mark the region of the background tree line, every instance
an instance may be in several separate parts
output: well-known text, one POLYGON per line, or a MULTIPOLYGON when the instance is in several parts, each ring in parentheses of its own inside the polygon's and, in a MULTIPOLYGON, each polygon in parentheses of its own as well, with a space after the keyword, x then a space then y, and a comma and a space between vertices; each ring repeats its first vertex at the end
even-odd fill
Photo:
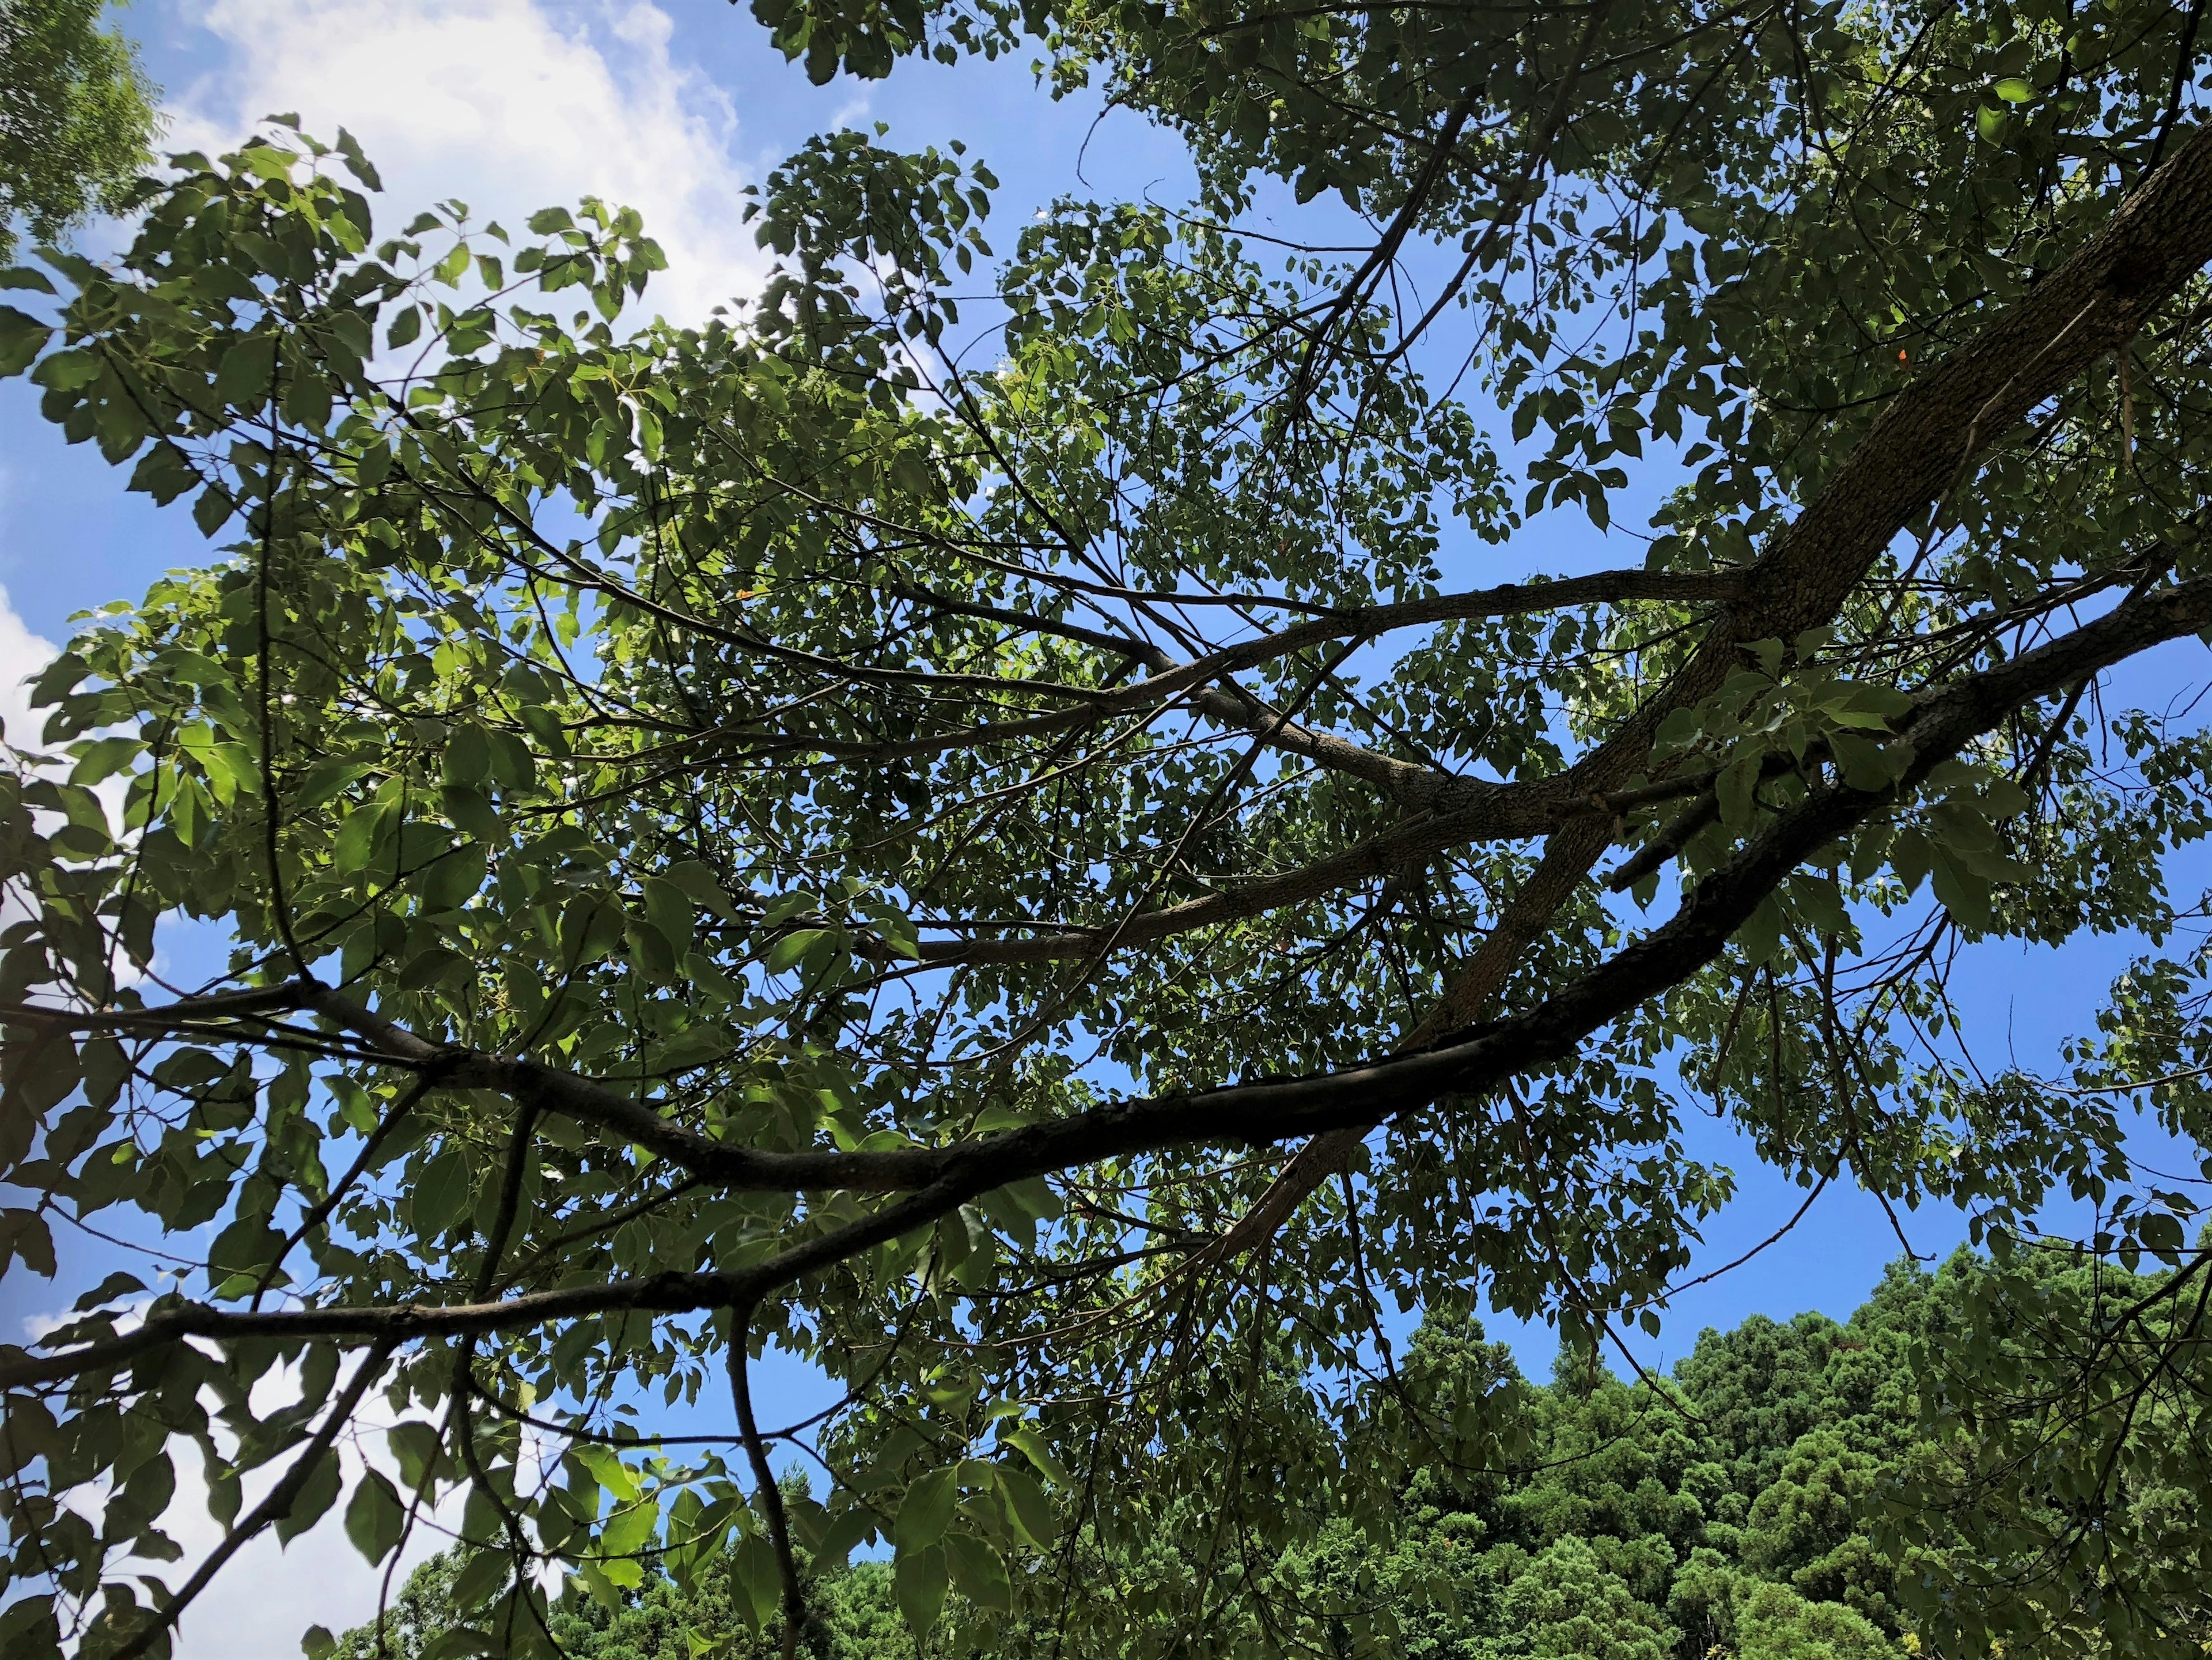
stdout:
MULTIPOLYGON (((1320 1517, 1313 1538, 1254 1572, 1240 1611, 1250 1652, 1346 1660, 1881 1660, 1925 1652, 1912 1615, 1918 1578, 1965 1573, 1991 1527, 2065 1525, 2057 1494, 2042 1516, 2009 1518, 1975 1511, 1984 1450, 1929 1432, 1945 1403, 1918 1396, 1912 1352, 1955 1335, 1980 1300, 2137 1298, 2166 1277, 2114 1275, 2062 1255, 2041 1256, 2009 1274, 1963 1249, 1933 1273, 1901 1260, 1847 1323, 1807 1313, 1784 1323, 1756 1315, 1728 1333, 1708 1329, 1668 1377, 1622 1377, 1594 1358, 1561 1352, 1548 1382, 1532 1383, 1472 1319, 1431 1318, 1419 1328, 1386 1387, 1417 1399, 1437 1424, 1476 1400, 1504 1414, 1511 1428, 1468 1463, 1439 1441, 1378 1515, 1320 1517)), ((656 1572, 633 1590, 565 1602, 555 1632, 573 1660, 763 1660, 781 1649, 781 1626, 726 1563, 682 1586, 656 1572)), ((1075 1652, 1042 1610, 1012 1627, 976 1627, 957 1596, 939 1634, 918 1646, 902 1614, 892 1563, 861 1560, 808 1574, 810 1614, 798 1646, 811 1660, 911 1660, 919 1654, 1024 1660, 1075 1652)), ((1115 1660, 1182 1654, 1197 1569, 1170 1545, 1105 1547, 1086 1537, 1074 1552, 1091 1592, 1128 1604, 1137 1616, 1115 1660)), ((450 1591, 458 1559, 447 1553, 415 1571, 384 1622, 349 1630, 335 1643, 335 1660, 445 1660, 469 1650, 450 1591)), ((2191 1494, 2154 1482, 2130 1486, 2094 1523, 2122 1535, 2161 1515, 2169 1524, 2170 1567, 2199 1588, 2174 1642, 2212 1639, 2212 1602, 2191 1494)), ((2168 1398, 2150 1403, 2135 1432, 2148 1443, 2192 1432, 2201 1405, 2168 1398)), ((804 1493, 804 1472, 791 1471, 786 1489, 804 1493)), ((2047 1325, 2014 1345, 2061 1335, 2047 1325)))

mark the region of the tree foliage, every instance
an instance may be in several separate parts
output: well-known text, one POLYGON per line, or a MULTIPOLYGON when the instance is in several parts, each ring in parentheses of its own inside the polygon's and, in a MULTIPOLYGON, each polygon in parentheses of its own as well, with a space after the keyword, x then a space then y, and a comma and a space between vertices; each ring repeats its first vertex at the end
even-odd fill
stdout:
MULTIPOLYGON (((1510 1456, 1468 1465, 1437 1444, 1396 1487, 1382 1525, 1360 1528, 1334 1517, 1250 1578, 1236 1617, 1273 1650, 1340 1657, 1376 1652, 1405 1660, 1520 1660, 1520 1657, 1734 1657, 1734 1660, 1895 1660, 1921 1650, 1914 1613, 1917 1583, 1933 1573, 1955 1584, 1978 1545, 1979 1513, 1959 1505, 1927 1508, 1915 1491, 1976 1444, 1925 1413, 1913 1387, 1912 1348, 1960 1326, 2008 1275, 1963 1251, 1933 1274, 1901 1261, 1847 1323, 1807 1313, 1784 1324, 1757 1316, 1731 1332, 1705 1331, 1670 1380, 1624 1379, 1570 1353, 1547 1386, 1531 1385, 1474 1322, 1429 1322, 1414 1337, 1401 1381, 1431 1406, 1455 1392, 1490 1396, 1516 1426, 1510 1456), (1942 1518, 1908 1546, 1893 1523, 1942 1518)), ((573 1660, 686 1660, 702 1651, 765 1660, 781 1635, 773 1620, 756 1625, 732 1598, 727 1563, 683 1590, 659 1574, 612 1609, 585 1602, 557 1629, 573 1660)), ((812 1620, 799 1646, 812 1660, 908 1654, 888 1564, 870 1560, 809 1581, 812 1620)), ((1134 1629, 1103 1655, 1172 1652, 1187 1567, 1145 1549, 1104 1550, 1082 1540, 1085 1579, 1137 1610, 1134 1629)), ((445 1596, 455 1559, 426 1562, 397 1601, 382 1633, 388 1652, 415 1660, 459 1616, 445 1596)), ((977 1655, 1050 1653, 1049 1620, 988 1633, 977 1655)), ((2027 1276, 2046 1289, 2097 1290, 2087 1264, 2043 1253, 2027 1276)), ((2168 1507, 2173 1494, 2135 1482, 2108 1520, 2124 1524, 2168 1507)), ((371 1660, 378 1639, 373 1621, 339 1640, 343 1660, 371 1660)), ((2103 1283, 2105 1292, 2141 1295, 2160 1282, 2156 1275, 2103 1283)), ((2146 1416, 2147 1441, 2175 1426, 2163 1405, 2146 1416)), ((2179 1639, 2201 1640, 2207 1628, 2201 1601, 2179 1639)), ((2094 1629, 2075 1630, 2078 1652, 2100 1652, 2094 1629)), ((2191 1548, 2174 1565, 2202 1579, 2203 1564, 2191 1548)))
MULTIPOLYGON (((2212 133, 2196 119, 2197 14, 2158 4, 1775 4, 1748 7, 795 9, 768 21, 817 66, 1043 41, 1060 86, 1096 78, 1188 136, 1203 185, 1189 209, 1066 200, 994 252, 985 166, 841 131, 776 169, 754 205, 775 267, 757 295, 696 328, 635 320, 660 254, 634 214, 590 202, 502 229, 449 204, 380 230, 368 158, 279 126, 224 158, 178 157, 122 257, 13 272, 0 362, 156 501, 187 504, 215 556, 92 618, 36 688, 51 718, 0 787, 9 1261, 57 1274, 74 1223, 158 1247, 142 1273, 68 1275, 69 1323, 5 1356, 10 1652, 149 1653, 240 1541, 338 1517, 371 1560, 389 1560, 437 1501, 460 1505, 459 1642, 520 1656, 555 1646, 546 1564, 604 1602, 721 1562, 796 1642, 807 1581, 876 1538, 911 1627, 1049 1620, 1077 1653, 1151 1639, 1191 1654, 1287 1641, 1257 1576, 1331 1527, 1377 1530, 1431 1444, 1501 1468, 1518 1432, 1498 1391, 1405 1389, 1382 1312, 1550 1319, 1579 1356, 1662 1309, 1732 1177, 1688 1155, 1682 1115, 1713 1104, 1789 1179, 1963 1207, 1999 1265, 1986 1302, 1912 1353, 1928 1408, 1966 1448, 1916 1491, 1980 1518, 1910 1617, 1937 1648, 2185 1652, 2197 1616, 2181 1521, 2212 1480, 2195 1415, 2208 1260, 2185 1244, 2191 1199, 2127 1158, 2134 1108, 2204 1154, 2203 903, 2168 891, 2169 862, 2205 831, 2206 736, 2185 714, 2109 707, 2110 671, 2212 629, 2202 517, 2212 133), (1949 979, 1963 945, 2124 930, 2143 950, 2051 1078, 1976 1062, 1949 979), (195 1444, 227 1542, 167 1591, 137 1580, 195 1444), (747 1363, 770 1346, 814 1363, 836 1394, 807 1424, 758 1423, 747 1363), (2088 1292, 2022 1268, 2051 1197, 2094 1205, 2088 1292), (205 925, 228 958, 207 984, 167 984, 154 946, 163 918, 205 925), (1091 1590, 1085 1549, 1158 1561, 1175 1614, 1091 1590), (1554 530, 1589 524, 1639 550, 1615 569, 1541 575, 1554 530), (824 1467, 818 1496, 780 1498, 769 1453, 795 1437, 824 1467), (643 1408, 718 1412, 720 1442, 661 1438, 643 1408), (338 1441, 368 1426, 392 1460, 349 1484, 338 1441), (1372 246, 1346 256, 1321 207, 1326 192, 1366 219, 1372 246), (1662 497, 1643 531, 1613 522, 1636 472, 1662 497), (2099 1287, 2148 1258, 2166 1277, 2118 1300, 2099 1287)), ((1841 1531, 1871 1473, 1804 1426, 1746 1501, 1762 1574, 1877 1619, 1876 1572, 1841 1531)), ((1588 1517, 1544 1546, 1515 1617, 1586 1645, 1662 1606, 1636 1589, 1597 1608, 1588 1517)))
POLYGON ((138 66, 134 47, 119 32, 98 27, 105 0, 7 0, 0 5, 0 258, 12 258, 21 228, 41 240, 52 239, 95 209, 120 210, 151 156, 149 147, 158 130, 155 91, 138 66))

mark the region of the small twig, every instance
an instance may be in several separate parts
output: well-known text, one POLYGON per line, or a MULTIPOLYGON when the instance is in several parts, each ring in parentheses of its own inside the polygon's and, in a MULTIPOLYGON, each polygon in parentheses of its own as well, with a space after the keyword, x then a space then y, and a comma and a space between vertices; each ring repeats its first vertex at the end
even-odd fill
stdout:
POLYGON ((2166 105, 2145 167, 2146 174, 2157 169, 2178 117, 2193 62, 2195 44, 2204 10, 2205 0, 2192 0, 2184 26, 2166 105))
POLYGON ((258 1308, 288 1256, 314 1228, 328 1219, 354 1183, 368 1171, 386 1141, 434 1085, 430 1077, 418 1077, 368 1137, 356 1159, 321 1201, 310 1207, 289 1236, 256 1288, 252 1307, 258 1308))
POLYGON ((2118 377, 2123 467, 2130 474, 2136 473, 2132 383, 2132 341, 2120 348, 2118 377))

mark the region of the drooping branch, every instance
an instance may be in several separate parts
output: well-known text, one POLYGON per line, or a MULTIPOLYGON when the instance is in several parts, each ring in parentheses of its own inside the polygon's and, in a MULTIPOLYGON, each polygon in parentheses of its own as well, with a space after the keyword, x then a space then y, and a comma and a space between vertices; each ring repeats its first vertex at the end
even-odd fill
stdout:
POLYGON ((727 1368, 734 1410, 769 1532, 778 1573, 784 1619, 781 1645, 781 1660, 796 1660, 799 1635, 806 1617, 806 1600, 793 1548, 785 1505, 753 1409, 750 1384, 750 1327, 754 1310, 749 1306, 731 1310, 732 1333, 727 1358, 727 1368))

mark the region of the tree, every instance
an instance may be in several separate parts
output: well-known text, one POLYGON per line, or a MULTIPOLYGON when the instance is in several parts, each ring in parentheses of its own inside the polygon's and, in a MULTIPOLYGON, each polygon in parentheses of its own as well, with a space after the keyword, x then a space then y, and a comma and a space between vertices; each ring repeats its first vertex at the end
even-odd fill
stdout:
MULTIPOLYGON (((1442 1446, 1399 1489, 1379 1526, 1330 1517, 1316 1539, 1270 1566, 1277 1650, 1333 1657, 1381 1652, 1396 1660, 1502 1660, 1524 1655, 1714 1654, 1774 1660, 1899 1660, 1900 1627, 1878 1578, 1824 1589, 1724 1514, 1713 1499, 1750 1487, 1753 1511, 1803 1510, 1804 1477, 1793 1470, 1757 1487, 1764 1456, 1723 1423, 1724 1411, 1784 1404, 1888 1450, 1869 1464, 1876 1487, 1893 1493, 1936 1444, 1919 1432, 1913 1408, 1855 1414, 1856 1359, 1958 1309, 1990 1271, 1964 1256, 1935 1277, 1899 1263, 1882 1296, 1843 1325, 1807 1316, 1784 1329, 1759 1317, 1730 1333, 1705 1332, 1669 1386, 1565 1366, 1549 1388, 1528 1388, 1506 1353, 1471 1322, 1425 1322, 1401 1372, 1407 1391, 1443 1418, 1458 1403, 1513 1390, 1492 1405, 1527 1431, 1506 1456, 1468 1464, 1442 1446), (1733 1359, 1772 1352, 1777 1331, 1820 1335, 1820 1361, 1747 1381, 1733 1359), (1850 1605, 1871 1590, 1879 1606, 1871 1620, 1850 1605)), ((710 1651, 748 1657, 773 1648, 774 1626, 754 1631, 734 1611, 726 1565, 686 1591, 655 1573, 611 1611, 589 1602, 553 1623, 570 1660, 620 1660, 710 1651)), ((873 1560, 811 1584, 802 1652, 840 1657, 902 1651, 890 1565, 873 1560)), ((451 1603, 452 1555, 423 1565, 398 1596, 383 1637, 389 1651, 411 1660, 439 1633, 465 1620, 451 1603)), ((1841 1512, 1824 1552, 1872 1561, 1881 1507, 1870 1502, 1841 1512)), ((1142 1548, 1091 1554, 1084 1574, 1127 1587, 1167 1567, 1142 1548)), ((1031 1627, 1004 1630, 980 1654, 1048 1653, 1048 1633, 1031 1627)), ((370 1660, 377 1633, 367 1625, 337 1640, 343 1660, 370 1660)), ((1158 1652, 1157 1633, 1141 1633, 1112 1653, 1158 1652)))
MULTIPOLYGON (((887 1538, 897 1602, 916 1632, 1049 1627, 1072 1652, 1237 1651, 1306 1627, 1284 1553, 1333 1525, 1376 1530, 1431 1450, 1495 1465, 1520 1432, 1510 1388, 1423 1395, 1390 1362, 1386 1307, 1553 1319, 1590 1386, 1607 1335, 1656 1316, 1731 1179, 1685 1153, 1684 1103, 1716 1101, 1791 1178, 1966 1207, 1980 1237, 2027 1253, 2046 1196, 2095 1201, 2100 1263, 2169 1270, 2129 1302, 2021 1276, 1911 1349, 1954 1447, 1897 1548, 1942 1535, 1947 1493, 2002 1498, 1966 1578, 1917 1578, 1929 1642, 2173 1651, 2198 1626, 2181 1534, 2134 1503, 2144 1480, 2212 1493, 2196 1400, 2208 1260, 2124 1142, 2133 1105, 2205 1148, 2203 960, 2163 944, 2195 911, 2166 862, 2205 830, 2207 738, 2184 717, 2108 709, 2109 671, 2212 628, 2201 517, 2212 132, 2195 119, 2198 15, 2159 3, 1736 8, 789 9, 764 21, 823 71, 1044 38, 1061 86, 1093 77, 1188 135, 1203 185, 1191 208, 1062 202, 992 265, 982 165, 831 134, 774 173, 756 204, 776 266, 757 299, 698 329, 624 320, 662 257, 631 213, 548 209, 519 237, 441 210, 378 240, 368 159, 279 128, 225 158, 182 157, 116 264, 52 259, 53 304, 0 315, 0 365, 32 374, 52 419, 194 514, 218 558, 92 622, 38 684, 59 762, 24 759, 5 787, 7 1110, 13 1256, 55 1272, 52 1222, 118 1208, 185 1268, 71 1280, 76 1319, 0 1364, 8 1403, 12 1651, 145 1654, 241 1539, 339 1511, 369 1558, 386 1560, 438 1497, 462 1505, 464 1644, 548 1651, 547 1562, 602 1602, 725 1557, 795 1644, 809 1614, 799 1567, 887 1538), (2127 928, 2151 942, 2053 1079, 1973 1063, 1948 976, 1963 943, 2127 928), (1648 443, 1663 497, 1630 563, 1554 580, 1470 581, 1567 515, 1606 531, 1648 443), (158 1528, 185 1443, 200 1444, 228 1541, 159 1597, 120 1564, 175 1550, 158 1528), (747 1362, 770 1345, 813 1361, 840 1393, 805 1425, 758 1423, 747 1362), (155 928, 176 914, 212 923, 230 955, 207 984, 163 983, 155 928), (640 1408, 728 1390, 726 1441, 662 1440, 640 1408), (335 1445, 375 1400, 392 1461, 345 1487, 335 1445), (780 1499, 769 1454, 795 1439, 828 1471, 821 1499, 780 1499), (1372 246, 1340 257, 1340 218, 1295 206, 1329 191, 1367 218, 1372 246), (2111 1403, 2063 1438, 2036 1427, 2079 1398, 2111 1403), (2008 1297, 2072 1335, 2021 1343, 2008 1297)), ((1668 1641, 1631 1583, 1681 1519, 1658 1472, 1600 1602, 1668 1641)), ((1599 1584, 1559 1546, 1559 1587, 1599 1584)))
MULTIPOLYGON (((729 1660, 763 1660, 778 1651, 780 1634, 772 1620, 766 1629, 745 1610, 750 1598, 732 1579, 732 1564, 716 1564, 681 1590, 667 1576, 652 1572, 641 1585, 620 1599, 576 1601, 556 1608, 550 1621, 554 1639, 573 1660, 690 1660, 708 1652, 729 1660)), ((813 1660, 913 1660, 916 1651, 891 1594, 890 1564, 859 1562, 808 1582, 811 1619, 800 1635, 799 1651, 813 1660)), ((333 1639, 331 1651, 339 1660, 424 1660, 454 1628, 465 1629, 466 1610, 456 1608, 451 1589, 460 1563, 458 1553, 446 1553, 419 1566, 392 1600, 380 1631, 373 1620, 333 1639)))
POLYGON ((149 146, 159 128, 155 91, 139 68, 134 46, 117 31, 98 27, 105 0, 5 0, 0 6, 0 259, 12 258, 21 226, 40 240, 52 240, 96 208, 118 211, 151 157, 149 146))

